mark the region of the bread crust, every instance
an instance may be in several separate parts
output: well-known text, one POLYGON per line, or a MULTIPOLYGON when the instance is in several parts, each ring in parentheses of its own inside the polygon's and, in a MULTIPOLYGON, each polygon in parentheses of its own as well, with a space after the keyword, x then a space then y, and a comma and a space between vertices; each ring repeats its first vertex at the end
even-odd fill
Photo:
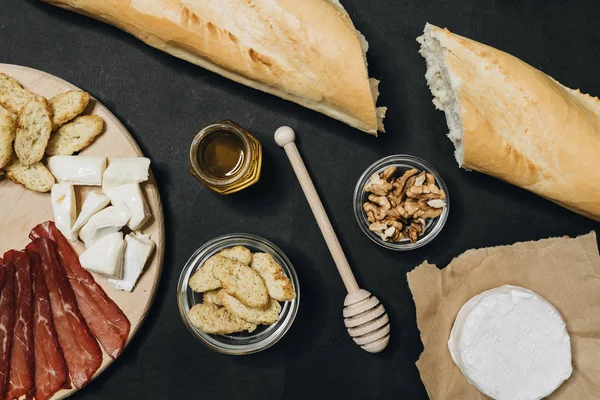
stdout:
POLYGON ((584 216, 600 222, 600 120, 600 100, 564 86, 552 78, 515 57, 496 49, 428 24, 425 29, 426 33, 433 34, 443 49, 445 65, 449 74, 452 87, 458 98, 463 127, 464 154, 461 167, 485 173, 526 189, 584 216))
POLYGON ((327 0, 258 0, 254 1, 232 0, 44 0, 51 4, 95 18, 118 27, 156 48, 246 85, 297 103, 330 116, 376 136, 378 128, 378 115, 385 114, 384 108, 376 109, 376 90, 371 90, 360 34, 339 2, 327 0))

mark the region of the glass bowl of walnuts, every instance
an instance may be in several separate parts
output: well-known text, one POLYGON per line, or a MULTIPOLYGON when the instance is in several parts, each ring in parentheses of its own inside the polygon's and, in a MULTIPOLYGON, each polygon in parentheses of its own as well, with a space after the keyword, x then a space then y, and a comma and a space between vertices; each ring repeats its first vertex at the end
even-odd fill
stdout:
POLYGON ((354 192, 354 213, 360 228, 372 241, 383 247, 398 251, 406 251, 419 248, 432 241, 442 229, 447 219, 450 205, 447 186, 435 168, 425 161, 414 156, 400 154, 386 157, 376 162, 366 169, 359 179, 354 192))

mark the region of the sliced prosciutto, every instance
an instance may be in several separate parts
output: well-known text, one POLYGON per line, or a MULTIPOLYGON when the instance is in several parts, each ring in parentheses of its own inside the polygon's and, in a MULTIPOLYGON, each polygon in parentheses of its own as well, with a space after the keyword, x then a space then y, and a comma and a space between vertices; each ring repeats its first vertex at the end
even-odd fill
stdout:
POLYGON ((0 259, 0 267, 3 271, 5 276, 3 285, 0 294, 0 399, 5 399, 8 389, 13 333, 15 318, 14 289, 14 267, 12 263, 6 260, 0 259))
POLYGON ((59 345, 65 358, 71 380, 74 386, 79 389, 89 382, 102 363, 102 352, 97 342, 90 332, 79 310, 75 296, 67 278, 59 262, 55 243, 49 239, 40 238, 27 245, 27 250, 39 254, 42 261, 42 269, 46 285, 48 289, 54 325, 57 333, 59 345))
POLYGON ((58 343, 53 321, 49 295, 44 278, 39 253, 30 253, 32 269, 33 285, 33 324, 35 359, 35 400, 47 400, 61 388, 69 387, 67 367, 58 343))
POLYGON ((89 328, 110 357, 115 358, 120 354, 129 335, 130 327, 130 322, 116 303, 109 298, 100 285, 96 282, 91 274, 81 266, 77 255, 61 232, 57 229, 54 222, 49 221, 36 226, 29 235, 32 240, 36 238, 49 238, 56 242, 61 263, 72 287, 82 314, 89 328))
POLYGON ((26 252, 11 250, 4 254, 4 259, 13 263, 15 270, 15 281, 14 290, 16 317, 14 328, 11 361, 7 399, 17 399, 25 394, 27 398, 32 398, 34 389, 34 366, 32 316, 33 312, 32 303, 32 288, 30 259, 26 252))

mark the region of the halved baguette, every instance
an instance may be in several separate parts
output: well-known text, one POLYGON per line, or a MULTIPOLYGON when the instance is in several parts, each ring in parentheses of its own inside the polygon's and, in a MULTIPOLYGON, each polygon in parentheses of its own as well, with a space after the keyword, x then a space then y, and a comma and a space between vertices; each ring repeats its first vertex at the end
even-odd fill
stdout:
POLYGON ((515 57, 496 49, 452 33, 427 23, 423 35, 417 39, 421 45, 420 51, 427 63, 426 77, 437 108, 444 111, 450 131, 449 136, 456 148, 457 163, 464 168, 488 174, 531 191, 575 212, 600 222, 600 115, 600 100, 564 86, 552 78, 515 57))
POLYGON ((58 94, 53 97, 49 100, 52 110, 52 118, 53 130, 57 130, 60 126, 73 119, 84 111, 89 102, 89 94, 84 91, 72 90, 67 92, 58 94))
POLYGON ((50 136, 46 150, 46 156, 63 155, 69 155, 82 150, 91 144, 102 131, 104 124, 102 118, 96 115, 86 115, 77 117, 73 120, 63 125, 50 136))
POLYGON ((20 161, 26 165, 30 165, 39 161, 43 158, 48 141, 52 130, 51 111, 49 104, 45 98, 41 96, 35 96, 22 108, 18 115, 14 149, 20 161))
POLYGON ((0 105, 0 169, 5 168, 10 161, 13 153, 13 141, 15 136, 16 124, 16 115, 0 105))
POLYGON ((368 47, 365 39, 355 28, 348 14, 337 0, 233 0, 225 2, 201 0, 148 0, 44 0, 49 3, 87 15, 119 27, 154 47, 246 85, 297 103, 330 116, 375 136, 378 130, 383 131, 384 107, 375 108, 378 93, 376 80, 369 80, 365 54, 368 47))
POLYGON ((34 94, 25 89, 13 78, 0 72, 0 105, 1 105, 13 113, 18 114, 22 107, 24 107, 34 96, 34 94))
POLYGON ((20 162, 17 157, 13 155, 11 162, 5 167, 6 175, 10 180, 23 186, 30 190, 40 192, 49 192, 55 182, 55 178, 45 165, 40 162, 36 162, 30 165, 26 165, 20 162))
POLYGON ((257 325, 245 321, 229 313, 225 308, 209 303, 205 303, 194 305, 189 311, 188 316, 192 324, 203 332, 210 334, 227 334, 245 331, 251 332, 256 329, 257 325))

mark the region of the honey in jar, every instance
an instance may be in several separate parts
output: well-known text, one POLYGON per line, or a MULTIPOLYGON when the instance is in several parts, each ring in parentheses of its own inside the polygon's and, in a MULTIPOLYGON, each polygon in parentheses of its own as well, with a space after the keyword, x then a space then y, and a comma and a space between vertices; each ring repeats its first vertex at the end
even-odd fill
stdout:
POLYGON ((259 181, 262 162, 262 149, 260 143, 253 136, 240 126, 231 121, 223 121, 203 128, 195 137, 190 148, 189 161, 191 173, 201 182, 212 190, 222 194, 230 194, 243 189, 259 181))

